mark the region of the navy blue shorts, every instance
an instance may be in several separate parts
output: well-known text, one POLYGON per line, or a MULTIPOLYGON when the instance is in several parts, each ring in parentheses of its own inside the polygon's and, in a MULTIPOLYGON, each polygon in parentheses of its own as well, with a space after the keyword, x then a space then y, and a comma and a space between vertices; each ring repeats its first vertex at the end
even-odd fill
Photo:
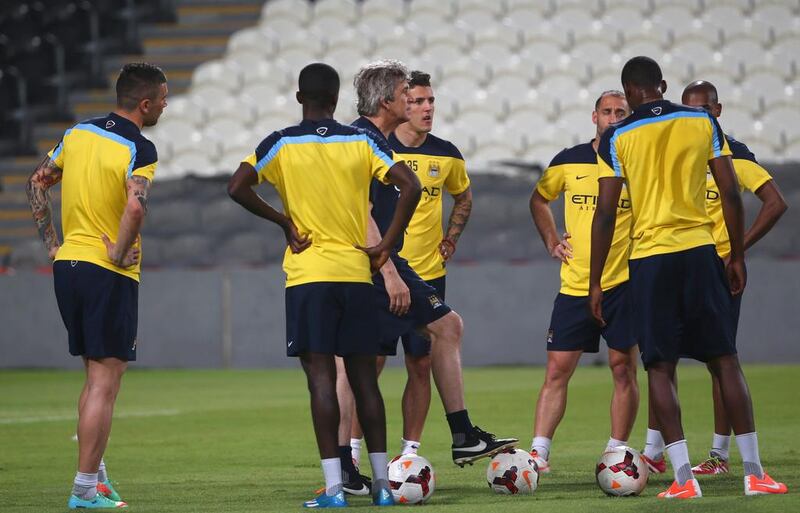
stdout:
POLYGON ((604 292, 602 308, 606 326, 602 327, 597 325, 588 310, 588 296, 572 296, 559 293, 555 299, 547 339, 547 350, 552 351, 581 351, 589 353, 598 353, 601 334, 609 348, 625 352, 635 345, 631 325, 630 295, 628 283, 623 283, 604 292))
MULTIPOLYGON (((401 339, 403 345, 404 353, 414 356, 426 356, 430 354, 431 346, 431 342, 415 330, 402 334, 401 339)), ((440 299, 443 301, 445 300, 446 285, 446 275, 432 280, 426 280, 426 283, 435 289, 440 299)), ((391 354, 396 354, 396 345, 395 343, 394 350, 391 354)), ((390 349, 390 344, 386 343, 387 348, 390 349)))
POLYGON ((68 332, 70 354, 95 359, 113 357, 125 361, 136 361, 136 345, 138 314, 138 282, 131 278, 88 262, 59 260, 53 263, 54 285, 57 302, 63 322, 68 332))
MULTIPOLYGON (((382 276, 379 272, 372 277, 378 293, 381 349, 379 355, 396 355, 398 339, 403 335, 425 326, 439 319, 451 311, 435 288, 420 278, 410 266, 406 260, 398 257, 391 257, 401 278, 408 287, 410 292, 411 304, 408 312, 402 316, 395 315, 389 311, 389 299, 382 276)), ((429 343, 427 349, 419 347, 409 348, 418 351, 427 350, 420 354, 410 353, 419 356, 430 353, 429 343)))
POLYGON ((356 355, 378 355, 378 337, 377 306, 374 288, 371 284, 365 283, 333 282, 317 282, 288 287, 285 292, 287 337, 286 344, 288 356, 299 356, 306 353, 314 353, 333 354, 341 356, 356 355))
POLYGON ((631 297, 635 340, 638 342, 645 368, 650 364, 663 361, 675 362, 682 356, 705 362, 720 356, 736 354, 735 337, 732 320, 733 303, 722 261, 718 256, 713 245, 707 245, 679 252, 629 260, 631 297))

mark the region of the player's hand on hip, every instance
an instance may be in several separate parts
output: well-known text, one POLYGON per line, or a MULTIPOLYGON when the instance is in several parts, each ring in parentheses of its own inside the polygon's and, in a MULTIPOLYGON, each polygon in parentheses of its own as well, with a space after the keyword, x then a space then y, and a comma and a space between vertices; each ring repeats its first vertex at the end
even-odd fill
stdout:
POLYGON ((115 243, 113 243, 107 235, 103 234, 101 238, 106 247, 108 256, 114 265, 123 268, 131 267, 139 263, 140 249, 136 246, 131 247, 124 255, 120 255, 115 243))
POLYGON ((59 244, 55 246, 51 247, 48 251, 49 260, 54 261, 58 251, 60 248, 59 244))
POLYGON ((439 247, 439 251, 445 261, 449 260, 453 256, 456 251, 456 246, 454 242, 450 239, 445 238, 440 242, 439 247))
POLYGON ((590 314, 595 322, 601 327, 606 325, 602 312, 602 308, 603 292, 601 287, 591 287, 589 293, 589 298, 588 307, 590 311, 590 314))
POLYGON ((726 273, 728 280, 731 294, 735 296, 742 294, 745 288, 747 279, 747 273, 745 264, 743 259, 731 260, 726 267, 726 273))
POLYGON ((290 218, 284 230, 288 245, 293 253, 297 254, 302 252, 311 246, 312 242, 308 236, 300 234, 297 228, 290 218))
POLYGON ((573 249, 571 245, 568 240, 572 236, 568 233, 564 233, 562 239, 554 246, 550 250, 550 255, 555 259, 559 260, 563 263, 568 265, 568 260, 566 259, 572 258, 573 254, 572 253, 573 249))
POLYGON ((391 251, 389 248, 385 248, 380 244, 376 246, 366 247, 355 245, 356 248, 366 253, 370 261, 370 269, 373 274, 380 270, 389 258, 391 251))

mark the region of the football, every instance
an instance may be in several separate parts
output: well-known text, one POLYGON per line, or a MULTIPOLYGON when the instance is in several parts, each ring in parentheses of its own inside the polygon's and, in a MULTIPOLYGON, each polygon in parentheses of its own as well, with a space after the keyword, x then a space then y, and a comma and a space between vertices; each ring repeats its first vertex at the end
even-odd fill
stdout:
POLYGON ((529 452, 519 449, 510 449, 496 455, 489 463, 486 474, 488 485, 495 493, 504 494, 533 494, 538 485, 538 468, 529 452))
POLYGON ((647 484, 649 470, 638 451, 626 446, 619 446, 602 454, 596 466, 596 479, 599 486, 608 496, 630 496, 640 494, 647 484))
POLYGON ((396 503, 401 504, 416 504, 425 502, 430 498, 435 489, 435 475, 433 467, 428 460, 421 456, 413 454, 398 456, 391 460, 388 466, 388 474, 391 489, 396 503))

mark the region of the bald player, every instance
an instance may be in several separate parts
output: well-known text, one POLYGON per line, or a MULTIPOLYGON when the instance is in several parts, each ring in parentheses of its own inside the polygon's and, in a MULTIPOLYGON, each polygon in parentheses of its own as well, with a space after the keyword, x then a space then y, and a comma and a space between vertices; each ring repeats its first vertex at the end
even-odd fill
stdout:
MULTIPOLYGON (((746 145, 726 135, 726 139, 731 149, 733 163, 740 191, 748 190, 756 195, 762 203, 756 219, 744 234, 745 251, 767 234, 786 210, 787 205, 778 187, 766 169, 760 166, 755 157, 746 145)), ((714 430, 709 458, 692 468, 694 474, 711 475, 727 473, 728 469, 731 425, 721 395, 719 381, 712 371, 712 392, 714 408, 714 430)), ((713 232, 717 253, 725 262, 730 256, 730 243, 722 213, 720 193, 713 176, 709 170, 706 183, 706 208, 714 223, 713 232)), ((708 111, 716 118, 720 117, 723 107, 718 98, 717 90, 712 83, 700 80, 690 84, 683 90, 682 103, 694 107, 700 107, 708 111)), ((663 439, 657 427, 651 410, 646 444, 643 454, 651 470, 657 473, 664 472, 666 465, 663 456, 663 439)), ((742 295, 733 296, 731 323, 734 334, 737 330, 742 295)))

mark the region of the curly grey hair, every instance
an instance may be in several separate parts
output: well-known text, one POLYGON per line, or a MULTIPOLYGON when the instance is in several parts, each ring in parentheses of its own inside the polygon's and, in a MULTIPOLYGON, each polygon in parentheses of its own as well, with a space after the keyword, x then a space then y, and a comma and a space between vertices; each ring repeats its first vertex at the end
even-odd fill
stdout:
POLYGON ((394 92, 399 80, 410 81, 410 71, 401 61, 387 59, 373 62, 361 68, 354 78, 354 85, 357 96, 357 112, 363 116, 375 116, 379 112, 381 101, 394 101, 394 92))

